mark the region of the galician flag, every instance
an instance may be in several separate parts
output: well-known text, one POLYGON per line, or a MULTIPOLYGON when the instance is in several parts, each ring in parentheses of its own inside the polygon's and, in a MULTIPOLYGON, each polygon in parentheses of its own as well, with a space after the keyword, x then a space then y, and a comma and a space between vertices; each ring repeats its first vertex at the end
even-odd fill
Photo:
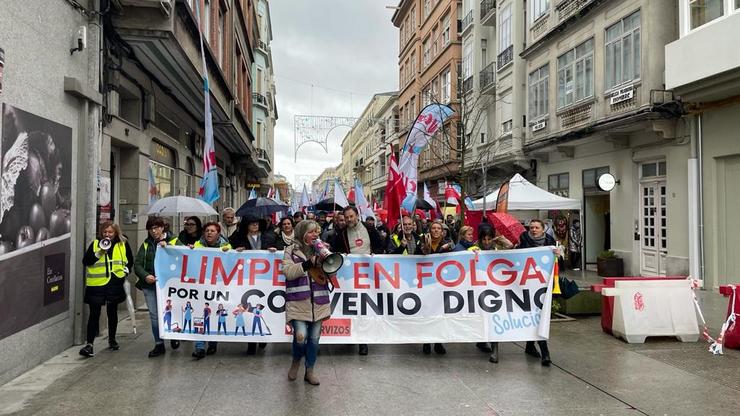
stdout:
POLYGON ((306 184, 304 183, 299 206, 299 210, 309 206, 310 204, 308 192, 306 186, 306 184))
POLYGON ((436 207, 437 203, 432 197, 427 186, 426 182, 425 181, 423 192, 424 190, 423 196, 423 200, 430 204, 432 207, 436 207))
MULTIPOLYGON (((212 117, 210 105, 210 93, 208 71, 206 64, 203 42, 203 38, 199 30, 200 48, 200 53, 202 58, 204 101, 205 135, 203 157, 203 177, 201 181, 198 194, 199 198, 210 204, 211 204, 220 198, 216 163, 215 148, 213 133, 212 117)), ((196 2, 196 8, 199 9, 199 2, 196 2)), ((197 15, 200 16, 199 10, 197 15)))

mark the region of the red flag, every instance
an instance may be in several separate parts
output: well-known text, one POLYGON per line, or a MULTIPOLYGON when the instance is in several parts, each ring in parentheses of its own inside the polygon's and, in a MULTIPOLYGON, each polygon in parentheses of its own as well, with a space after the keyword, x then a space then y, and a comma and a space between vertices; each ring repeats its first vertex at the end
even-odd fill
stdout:
POLYGON ((355 190, 353 186, 352 189, 351 187, 347 196, 348 201, 355 202, 355 190))
POLYGON ((394 155, 390 154, 389 167, 383 204, 383 208, 388 211, 387 224, 389 230, 393 230, 400 218, 400 195, 405 195, 405 189, 402 183, 399 169, 394 155))

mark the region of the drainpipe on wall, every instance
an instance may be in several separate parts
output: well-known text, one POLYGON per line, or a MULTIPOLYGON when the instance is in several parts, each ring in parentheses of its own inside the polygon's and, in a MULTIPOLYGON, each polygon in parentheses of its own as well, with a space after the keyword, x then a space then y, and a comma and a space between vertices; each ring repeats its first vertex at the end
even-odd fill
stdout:
POLYGON ((702 137, 703 133, 702 124, 702 114, 697 114, 691 117, 691 137, 690 156, 688 160, 688 174, 689 250, 689 272, 691 277, 695 279, 704 280, 704 259, 703 226, 702 155, 702 137))

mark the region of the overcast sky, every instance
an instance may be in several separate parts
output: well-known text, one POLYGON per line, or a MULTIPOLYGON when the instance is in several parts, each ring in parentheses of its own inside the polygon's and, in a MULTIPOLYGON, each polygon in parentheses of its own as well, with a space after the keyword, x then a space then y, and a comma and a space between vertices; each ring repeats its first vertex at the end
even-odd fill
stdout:
POLYGON ((348 132, 348 128, 337 128, 329 135, 328 155, 318 143, 307 143, 300 147, 297 163, 294 163, 294 115, 359 116, 374 93, 393 91, 398 88, 398 34, 390 19, 394 11, 384 6, 398 4, 398 0, 271 0, 270 5, 273 39, 271 45, 277 94, 278 119, 275 134, 275 172, 285 176, 296 187, 296 175, 318 175, 327 167, 337 166, 341 161, 341 141, 348 132))

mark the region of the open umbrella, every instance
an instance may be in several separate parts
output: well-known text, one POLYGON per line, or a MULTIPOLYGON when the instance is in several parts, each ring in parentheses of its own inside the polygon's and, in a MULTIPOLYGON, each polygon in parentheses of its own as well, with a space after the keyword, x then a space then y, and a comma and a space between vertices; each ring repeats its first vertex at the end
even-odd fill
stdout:
POLYGON ((516 217, 506 213, 500 212, 489 212, 487 215, 488 220, 494 227, 498 233, 505 237, 514 244, 518 243, 520 235, 526 230, 516 217))
POLYGON ((251 216, 256 216, 260 218, 279 212, 288 212, 289 206, 279 201, 277 201, 271 198, 262 197, 258 197, 246 201, 236 212, 236 216, 242 217, 251 216))
MULTIPOLYGON (((344 207, 341 205, 335 203, 334 197, 330 197, 322 200, 312 206, 313 210, 318 211, 327 211, 342 210, 344 207)), ((350 206, 354 206, 354 203, 350 202, 350 206)))
POLYGON ((206 216, 218 214, 212 206, 202 200, 185 196, 172 196, 160 199, 150 206, 146 212, 147 215, 170 216, 174 216, 179 214, 184 215, 206 216))

